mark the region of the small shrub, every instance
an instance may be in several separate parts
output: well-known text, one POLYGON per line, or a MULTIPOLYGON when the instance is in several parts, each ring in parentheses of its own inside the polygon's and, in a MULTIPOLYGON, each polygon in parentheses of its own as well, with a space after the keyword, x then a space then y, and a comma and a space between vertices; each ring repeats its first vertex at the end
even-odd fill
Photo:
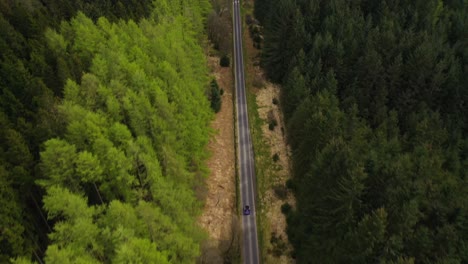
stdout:
POLYGON ((274 105, 278 105, 279 102, 277 98, 273 98, 272 102, 274 105))
POLYGON ((274 129, 278 124, 276 120, 277 119, 272 119, 271 121, 270 119, 269 126, 269 130, 273 131, 274 129))
POLYGON ((277 162, 279 160, 279 156, 278 153, 275 153, 272 158, 274 162, 277 162))
POLYGON ((216 80, 217 79, 212 79, 212 81, 210 83, 210 87, 214 88, 219 89, 219 86, 216 80))
POLYGON ((257 42, 254 42, 253 44, 254 48, 258 49, 258 50, 262 49, 262 44, 257 42))
POLYGON ((257 88, 261 88, 265 85, 264 84, 262 77, 260 75, 256 75, 253 80, 252 83, 253 86, 257 88))
POLYGON ((289 215, 291 213, 292 209, 291 205, 288 203, 284 203, 281 207, 281 212, 286 215, 289 215))
POLYGON ((252 34, 252 35, 256 36, 254 35, 259 35, 261 32, 261 27, 259 25, 253 24, 249 27, 249 28, 252 34))
POLYGON ((278 235, 274 232, 272 232, 270 242, 273 248, 268 250, 270 254, 275 255, 273 256, 278 257, 283 256, 287 249, 287 246, 281 235, 277 236, 278 235))
POLYGON ((220 111, 221 107, 221 102, 222 104, 221 97, 221 93, 218 85, 215 79, 213 79, 210 84, 211 89, 210 90, 210 94, 211 108, 215 111, 213 112, 217 113, 220 111))
POLYGON ((283 185, 277 185, 273 187, 274 192, 277 197, 281 200, 285 200, 287 197, 287 190, 285 186, 283 185))
POLYGON ((288 179, 286 182, 286 187, 291 190, 295 190, 296 188, 294 181, 292 179, 288 179))
POLYGON ((251 25, 254 21, 254 20, 251 14, 247 14, 246 17, 245 22, 246 20, 247 25, 251 25))
POLYGON ((271 232, 271 236, 270 241, 271 244, 274 244, 278 242, 278 238, 276 232, 271 232))
POLYGON ((267 114, 267 119, 269 122, 275 119, 275 114, 273 110, 269 110, 267 114))
POLYGON ((219 96, 219 93, 217 96, 213 96, 212 100, 211 101, 211 107, 215 113, 218 113, 221 109, 221 100, 219 96))
POLYGON ((223 67, 229 67, 230 65, 230 60, 228 56, 227 55, 223 55, 225 56, 221 57, 220 62, 220 66, 223 67))
POLYGON ((260 33, 256 33, 253 37, 253 40, 254 42, 259 44, 263 42, 264 38, 261 34, 260 36, 260 33))

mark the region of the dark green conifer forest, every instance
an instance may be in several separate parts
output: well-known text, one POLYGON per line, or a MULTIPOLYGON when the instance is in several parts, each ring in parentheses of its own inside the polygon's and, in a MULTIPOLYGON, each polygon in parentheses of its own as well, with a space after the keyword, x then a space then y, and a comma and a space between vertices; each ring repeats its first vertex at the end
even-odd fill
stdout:
POLYGON ((204 29, 205 19, 211 8, 208 0, 106 0, 102 1, 68 0, 26 0, 22 1, 0 0, 0 263, 194 263, 200 252, 200 244, 206 235, 194 222, 201 209, 202 183, 207 171, 205 161, 208 156, 205 148, 211 134, 209 123, 213 115, 207 95, 211 86, 204 53, 199 43, 207 37, 204 29))
POLYGON ((272 80, 282 84, 282 108, 286 118, 288 139, 293 151, 294 177, 288 185, 294 190, 297 201, 296 208, 287 214, 289 238, 294 246, 293 256, 300 263, 468 263, 468 37, 468 3, 464 0, 383 0, 379 1, 359 0, 255 0, 255 14, 262 24, 265 42, 262 51, 262 64, 272 80))

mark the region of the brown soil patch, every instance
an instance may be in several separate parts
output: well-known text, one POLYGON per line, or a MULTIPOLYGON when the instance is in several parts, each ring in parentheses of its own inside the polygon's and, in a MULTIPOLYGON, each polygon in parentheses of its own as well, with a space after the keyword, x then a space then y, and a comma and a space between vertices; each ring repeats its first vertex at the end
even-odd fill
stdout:
POLYGON ((235 221, 235 197, 236 193, 235 182, 235 157, 234 134, 233 105, 233 80, 231 68, 223 68, 219 66, 219 58, 209 56, 208 61, 212 72, 218 83, 220 88, 224 90, 221 109, 216 115, 210 126, 217 132, 212 138, 208 146, 209 150, 212 154, 207 163, 210 170, 210 176, 206 179, 207 189, 207 195, 203 212, 199 219, 199 224, 209 233, 209 239, 202 249, 202 262, 207 263, 218 263, 222 260, 221 255, 225 254, 229 249, 232 239, 232 226, 235 221))
POLYGON ((282 112, 279 105, 272 102, 274 98, 280 101, 280 87, 271 83, 266 80, 263 70, 258 66, 259 62, 259 50, 253 47, 253 42, 249 34, 247 26, 244 26, 244 48, 247 54, 246 63, 247 75, 249 75, 251 87, 247 87, 255 93, 259 116, 264 122, 262 129, 263 139, 270 148, 271 157, 276 154, 279 156, 279 160, 273 163, 272 168, 268 168, 268 179, 264 180, 269 184, 264 193, 259 193, 259 199, 262 204, 262 208, 265 212, 262 220, 265 224, 268 230, 265 230, 264 238, 267 255, 264 257, 265 263, 295 263, 294 259, 291 258, 289 253, 293 250, 289 242, 286 230, 287 225, 285 216, 281 213, 281 205, 287 202, 295 208, 295 200, 293 194, 286 190, 285 186, 286 180, 291 177, 290 162, 291 152, 286 140, 285 129, 282 112), (281 249, 282 254, 280 257, 276 256, 274 251, 278 249, 278 243, 271 243, 275 238, 279 238, 280 243, 283 243, 285 248, 281 249), (278 124, 273 130, 269 130, 268 123, 270 119, 275 119, 278 124), (279 189, 286 193, 284 197, 280 198, 275 192, 275 188, 279 189))

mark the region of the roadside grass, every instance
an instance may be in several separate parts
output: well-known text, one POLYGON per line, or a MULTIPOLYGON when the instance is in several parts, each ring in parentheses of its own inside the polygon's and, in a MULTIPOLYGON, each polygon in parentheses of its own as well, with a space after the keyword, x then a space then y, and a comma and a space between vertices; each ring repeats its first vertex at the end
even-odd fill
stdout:
MULTIPOLYGON (((268 146, 264 140, 261 128, 266 123, 259 117, 255 94, 248 88, 247 96, 249 117, 251 136, 253 146, 255 162, 256 185, 257 191, 256 195, 257 199, 257 221, 259 244, 259 248, 262 257, 266 255, 266 243, 268 240, 267 235, 270 228, 266 219, 266 212, 265 207, 266 205, 263 200, 264 195, 269 188, 268 177, 272 163, 268 146)), ((247 77, 247 82, 249 82, 251 78, 247 77)), ((252 87, 249 83, 247 86, 252 87)))

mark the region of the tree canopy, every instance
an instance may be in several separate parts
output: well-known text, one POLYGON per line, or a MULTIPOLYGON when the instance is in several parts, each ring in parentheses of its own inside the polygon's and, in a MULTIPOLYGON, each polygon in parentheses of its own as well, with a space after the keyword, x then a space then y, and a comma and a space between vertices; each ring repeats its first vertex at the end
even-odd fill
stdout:
POLYGON ((294 168, 293 184, 298 206, 288 216, 288 233, 295 249, 292 255, 301 263, 464 263, 468 261, 468 174, 467 103, 468 99, 467 64, 467 1, 383 1, 255 0, 255 14, 264 26, 265 41, 262 53, 262 63, 271 79, 282 84, 281 104, 287 121, 289 141, 292 147, 294 168))
POLYGON ((193 263, 200 254, 200 244, 206 235, 194 222, 201 209, 196 187, 206 174, 207 143, 211 134, 209 123, 213 115, 208 98, 210 80, 204 54, 199 42, 205 38, 204 24, 211 7, 207 0, 197 1, 184 0, 130 1, 24 1, 16 3, 0 0, 1 25, 0 98, 0 178, 2 211, 0 262, 28 263, 30 259, 54 263, 193 263))

